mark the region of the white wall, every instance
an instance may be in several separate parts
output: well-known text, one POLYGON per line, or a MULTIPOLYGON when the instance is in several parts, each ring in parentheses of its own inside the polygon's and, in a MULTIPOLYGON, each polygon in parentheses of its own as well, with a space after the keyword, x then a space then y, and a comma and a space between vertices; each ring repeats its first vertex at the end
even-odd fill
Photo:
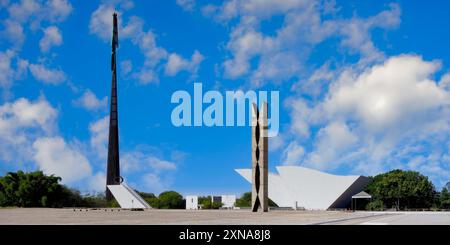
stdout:
POLYGON ((222 208, 234 208, 235 206, 236 200, 236 196, 234 195, 222 195, 221 198, 222 196, 222 201, 223 205, 222 208))
POLYGON ((190 210, 194 209, 194 210, 198 209, 198 196, 186 196, 186 209, 192 209, 190 210))
MULTIPOLYGON (((315 170, 297 166, 276 166, 278 173, 269 173, 269 183, 268 192, 269 198, 273 201, 280 207, 289 207, 296 208, 296 203, 298 208, 303 208, 313 210, 325 210, 329 208, 337 208, 332 205, 338 200, 346 198, 350 201, 351 195, 355 194, 363 190, 367 182, 363 176, 344 176, 334 175, 315 170)), ((252 174, 251 169, 236 169, 236 171, 250 183, 252 174)))
POLYGON ((124 182, 122 184, 118 185, 107 185, 107 187, 111 192, 112 194, 119 204, 121 208, 128 209, 142 209, 151 208, 146 201, 141 198, 137 193, 124 182))

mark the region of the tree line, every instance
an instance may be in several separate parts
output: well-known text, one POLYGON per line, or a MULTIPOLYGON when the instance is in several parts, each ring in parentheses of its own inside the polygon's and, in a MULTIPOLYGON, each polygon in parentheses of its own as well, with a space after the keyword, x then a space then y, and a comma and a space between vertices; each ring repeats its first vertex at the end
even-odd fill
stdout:
MULTIPOLYGON (((99 208, 106 207, 119 207, 116 201, 108 202, 103 193, 95 195, 82 195, 78 190, 69 188, 61 183, 61 178, 53 175, 45 175, 42 171, 28 172, 19 171, 8 173, 0 178, 0 207, 48 207, 52 208, 71 207, 99 208)), ((372 200, 359 203, 358 209, 377 210, 393 209, 401 210, 424 209, 450 209, 450 194, 448 189, 444 187, 440 192, 436 191, 434 185, 426 176, 414 171, 393 170, 369 178, 371 182, 366 186, 365 191, 372 195, 372 200)), ((166 209, 185 209, 185 200, 181 194, 175 191, 164 191, 157 196, 152 193, 138 192, 153 208, 166 209)), ((212 202, 211 196, 199 196, 199 204, 204 209, 217 209, 222 207, 223 203, 212 202)), ((236 200, 236 207, 251 207, 251 192, 247 192, 236 200)), ((269 199, 269 206, 276 206, 275 202, 269 199)))
POLYGON ((369 177, 370 183, 365 187, 365 191, 371 195, 372 195, 372 200, 364 208, 368 210, 383 210, 387 209, 406 210, 431 209, 450 209, 450 197, 449 190, 444 186, 440 192, 437 192, 432 182, 425 176, 415 171, 405 171, 397 169, 371 177, 369 177))

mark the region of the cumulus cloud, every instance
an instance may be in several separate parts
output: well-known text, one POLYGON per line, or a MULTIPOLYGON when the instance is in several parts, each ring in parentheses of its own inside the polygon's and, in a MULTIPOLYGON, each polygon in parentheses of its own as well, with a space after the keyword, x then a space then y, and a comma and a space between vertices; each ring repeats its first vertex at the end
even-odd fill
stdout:
POLYGON ((105 191, 106 175, 105 173, 100 171, 90 177, 88 181, 89 181, 88 187, 89 191, 97 192, 101 192, 105 191))
POLYGON ((120 64, 121 73, 126 76, 127 75, 132 71, 133 67, 131 60, 123 60, 125 61, 121 61, 120 64))
MULTIPOLYGON (((121 174, 128 183, 132 185, 138 185, 141 191, 147 191, 158 192, 169 187, 172 183, 174 175, 179 165, 184 159, 185 153, 174 150, 167 156, 166 152, 156 147, 145 145, 140 145, 127 149, 122 148, 120 157, 121 167, 121 174)), ((105 116, 89 124, 90 139, 89 142, 90 160, 97 162, 103 167, 107 160, 109 121, 109 117, 105 116)), ((93 178, 100 183, 101 181, 99 176, 93 178)))
MULTIPOLYGON (((17 49, 20 49, 25 39, 25 32, 24 30, 28 28, 33 31, 40 29, 47 30, 49 26, 53 26, 58 23, 65 21, 72 11, 72 5, 66 0, 21 0, 16 2, 5 2, 4 6, 8 13, 8 17, 2 21, 4 28, 2 32, 3 36, 17 49)), ((51 37, 50 34, 45 33, 48 42, 51 37)), ((58 41, 54 39, 53 43, 58 41)), ((46 45, 44 41, 44 47, 46 45)), ((52 44, 59 45, 57 43, 52 44)))
POLYGON ((178 5, 185 11, 186 11, 190 12, 194 10, 195 6, 195 0, 176 0, 177 5, 178 5))
POLYGON ((55 69, 47 68, 45 65, 41 64, 30 64, 29 67, 31 73, 35 79, 46 84, 55 85, 61 84, 62 82, 66 81, 66 76, 64 72, 59 69, 55 69))
POLYGON ((58 111, 49 104, 44 97, 42 97, 36 101, 31 101, 24 98, 20 98, 13 102, 6 103, 0 106, 0 159, 6 162, 19 161, 29 158, 31 155, 31 143, 36 139, 34 138, 53 134, 57 127, 56 122, 58 111))
POLYGON ((19 58, 13 50, 7 50, 3 52, 0 51, 0 87, 3 91, 3 97, 6 98, 10 97, 10 93, 9 89, 13 86, 14 81, 22 79, 25 75, 28 69, 28 61, 19 58))
POLYGON ((76 106, 83 108, 89 111, 96 111, 104 109, 107 107, 108 98, 106 96, 101 99, 97 98, 97 97, 91 90, 87 89, 78 99, 72 101, 72 103, 76 106))
POLYGON ((176 151, 171 153, 173 155, 168 158, 164 157, 160 149, 154 147, 144 146, 139 146, 124 152, 121 157, 121 163, 124 176, 134 176, 139 175, 135 184, 138 184, 147 191, 155 192, 157 193, 169 187, 173 181, 173 177, 178 165, 182 159, 179 158, 180 152, 176 151))
POLYGON ((43 138, 38 138, 33 144, 33 150, 35 151, 33 158, 42 171, 47 174, 53 174, 62 177, 62 182, 68 184, 72 184, 76 181, 89 177, 92 173, 91 167, 86 157, 82 154, 68 145, 62 137, 45 137, 43 138))
POLYGON ((400 55, 387 59, 380 63, 363 68, 352 66, 345 67, 336 72, 339 76, 330 82, 326 95, 313 104, 302 98, 291 98, 287 104, 291 111, 291 132, 297 137, 308 137, 313 142, 301 163, 311 167, 330 170, 345 168, 359 173, 372 174, 395 168, 404 168, 418 170, 429 168, 429 172, 436 183, 442 183, 449 175, 447 152, 448 131, 450 119, 449 108, 450 96, 445 84, 446 74, 439 79, 433 78, 441 65, 439 61, 425 61, 422 57, 414 55, 400 55))
POLYGON ((56 46, 60 46, 62 43, 62 36, 59 30, 56 26, 51 26, 44 29, 44 35, 42 38, 39 43, 40 48, 42 52, 46 52, 50 50, 52 47, 56 46))
MULTIPOLYGON (((43 171, 47 174, 54 174, 63 178, 63 183, 78 187, 84 190, 91 191, 93 190, 98 191, 104 190, 104 172, 95 172, 92 165, 84 151, 84 143, 75 139, 69 142, 59 135, 57 120, 59 111, 48 102, 42 95, 37 101, 31 101, 25 98, 20 98, 12 102, 8 102, 0 105, 0 160, 5 164, 9 165, 8 169, 23 169, 32 170, 39 169, 43 171)), ((101 126, 93 125, 91 129, 98 142, 104 140, 101 130, 101 126)), ((95 139, 92 143, 96 143, 95 139)))
POLYGON ((138 150, 129 151, 124 154, 121 160, 123 162, 124 172, 131 172, 140 170, 144 167, 150 168, 152 171, 158 172, 164 170, 175 170, 177 165, 173 162, 164 160, 157 157, 144 151, 138 150))
POLYGON ((199 65, 204 58, 200 53, 198 50, 195 50, 193 56, 192 54, 191 60, 187 60, 175 53, 170 54, 168 60, 168 61, 165 67, 165 73, 170 76, 174 76, 175 75, 179 72, 183 70, 188 71, 191 73, 195 74, 197 72, 198 68, 199 65))
POLYGON ((73 8, 69 1, 67 0, 50 0, 45 3, 46 8, 47 6, 48 19, 52 22, 61 22, 67 19, 67 18, 70 14, 72 12, 73 8))
POLYGON ((7 39, 12 45, 13 49, 18 49, 22 46, 25 39, 24 29, 20 23, 16 21, 8 19, 7 19, 3 21, 3 23, 4 29, 0 32, 5 39, 7 39))
POLYGON ((336 159, 340 159, 346 154, 348 154, 347 150, 351 149, 353 145, 358 141, 357 136, 353 134, 345 123, 333 121, 325 127, 321 129, 318 133, 316 137, 315 146, 315 150, 309 153, 308 157, 305 161, 305 165, 312 167, 323 170, 328 169, 333 169, 333 167, 339 167, 339 162, 336 162, 336 159))
POLYGON ((90 19, 89 26, 89 31, 94 34, 98 35, 101 38, 106 41, 110 39, 112 34, 111 33, 113 23, 112 22, 112 16, 115 11, 114 7, 111 5, 101 4, 92 14, 90 19))
POLYGON ((324 11, 329 12, 329 5, 326 10, 318 1, 284 1, 280 2, 268 1, 253 1, 229 0, 219 6, 213 5, 208 5, 203 8, 203 13, 217 20, 231 25, 232 27, 226 47, 231 57, 223 61, 223 69, 225 77, 233 79, 248 77, 254 86, 260 86, 268 81, 277 82, 283 81, 298 77, 300 72, 304 71, 304 64, 314 46, 329 38, 338 38, 342 47, 352 54, 357 54, 369 61, 379 60, 383 58, 383 54, 376 48, 371 39, 371 30, 375 28, 388 29, 397 27, 400 22, 400 9, 398 5, 392 3, 388 9, 368 18, 353 17, 349 19, 335 18, 323 18, 324 11), (265 34, 261 29, 261 23, 268 20, 273 16, 282 16, 283 20, 282 26, 274 30, 274 34, 265 34))
MULTIPOLYGON (((40 98, 37 102, 32 102, 25 98, 21 98, 11 103, 6 103, 1 106, 0 114, 2 115, 1 120, 1 126, 0 130, 2 136, 14 134, 16 130, 20 129, 22 127, 36 127, 48 132, 52 130, 54 126, 54 121, 57 115, 57 110, 50 105, 44 98, 40 98)), ((12 140, 20 140, 21 136, 15 139, 11 137, 12 140)))
MULTIPOLYGON (((165 75, 174 76, 182 71, 188 71, 194 78, 203 57, 200 52, 195 50, 190 60, 182 57, 180 54, 168 51, 163 47, 157 44, 157 35, 151 30, 144 30, 145 21, 141 18, 136 16, 131 16, 125 19, 124 15, 126 11, 120 1, 111 1, 103 3, 92 13, 89 26, 90 32, 105 41, 109 42, 111 38, 112 20, 112 14, 117 11, 119 18, 119 34, 122 40, 130 39, 133 44, 139 48, 144 57, 143 65, 130 75, 141 84, 160 83, 158 71, 164 69, 165 75)), ((126 76, 131 70, 131 63, 124 63, 123 66, 126 76)))
POLYGON ((105 160, 107 157, 108 138, 109 120, 109 116, 106 116, 102 118, 89 124, 90 140, 90 147, 94 150, 95 154, 94 155, 98 157, 100 159, 105 160))
POLYGON ((282 164, 287 165, 296 165, 300 163, 304 155, 305 151, 303 147, 297 142, 296 141, 292 141, 283 151, 282 156, 282 164))

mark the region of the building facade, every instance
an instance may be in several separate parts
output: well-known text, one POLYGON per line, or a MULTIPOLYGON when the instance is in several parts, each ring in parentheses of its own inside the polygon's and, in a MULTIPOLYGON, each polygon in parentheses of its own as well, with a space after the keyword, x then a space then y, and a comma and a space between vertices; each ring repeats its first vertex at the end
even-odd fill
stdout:
MULTIPOLYGON (((268 197, 280 207, 290 207, 294 209, 322 210, 347 208, 351 202, 351 196, 363 190, 365 186, 369 183, 369 179, 364 176, 341 176, 325 173, 317 170, 296 166, 278 166, 276 168, 278 173, 269 173, 268 197)), ((252 179, 252 169, 236 169, 236 171, 250 183, 252 179)))

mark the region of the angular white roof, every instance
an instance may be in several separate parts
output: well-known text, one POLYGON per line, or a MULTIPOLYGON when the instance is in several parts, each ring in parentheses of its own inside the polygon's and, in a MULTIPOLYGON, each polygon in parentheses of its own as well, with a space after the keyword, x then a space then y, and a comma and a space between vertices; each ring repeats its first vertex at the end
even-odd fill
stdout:
POLYGON ((130 187, 124 182, 118 185, 107 185, 107 187, 111 192, 114 197, 119 204, 121 208, 128 209, 142 209, 151 208, 149 204, 138 194, 130 187))
MULTIPOLYGON (((342 176, 329 174, 316 170, 298 166, 278 166, 276 168, 279 174, 269 173, 269 184, 268 191, 269 198, 273 201, 280 207, 302 207, 306 209, 310 209, 325 210, 331 208, 341 208, 346 207, 351 200, 351 196, 363 190, 369 181, 367 177, 361 176, 342 176)), ((251 183, 251 169, 235 169, 238 173, 251 183)))

